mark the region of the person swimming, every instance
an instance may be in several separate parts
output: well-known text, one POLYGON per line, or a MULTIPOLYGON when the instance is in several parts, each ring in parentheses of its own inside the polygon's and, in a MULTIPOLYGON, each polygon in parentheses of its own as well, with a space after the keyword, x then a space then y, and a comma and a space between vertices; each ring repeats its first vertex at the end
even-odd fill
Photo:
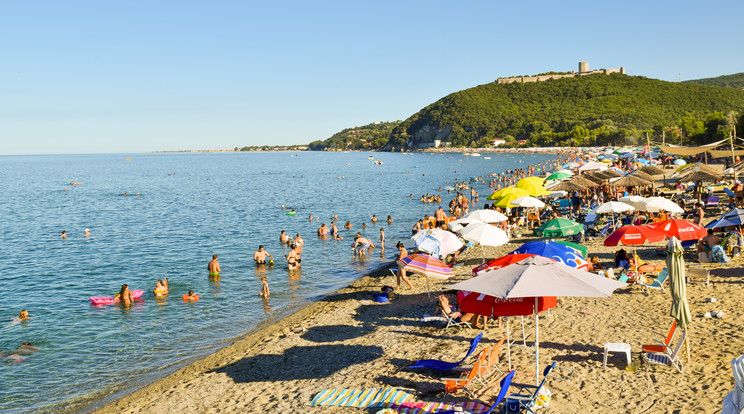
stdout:
POLYGON ((126 306, 130 306, 133 302, 133 297, 131 292, 129 289, 127 284, 123 284, 119 293, 117 294, 121 304, 126 307, 126 306))
POLYGON ((164 278, 164 279, 156 281, 156 285, 153 291, 156 297, 157 296, 164 296, 168 294, 168 291, 167 278, 164 278))
POLYGON ((183 300, 186 302, 187 301, 192 301, 194 302, 199 300, 199 296, 195 294, 193 290, 189 290, 188 294, 184 294, 183 296, 183 300))

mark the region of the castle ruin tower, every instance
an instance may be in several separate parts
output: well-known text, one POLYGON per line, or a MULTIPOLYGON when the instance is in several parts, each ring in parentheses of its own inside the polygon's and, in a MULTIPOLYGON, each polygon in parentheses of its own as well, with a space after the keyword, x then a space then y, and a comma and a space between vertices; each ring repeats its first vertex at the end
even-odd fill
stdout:
POLYGON ((579 62, 579 73, 585 73, 589 72, 589 63, 587 62, 579 62))

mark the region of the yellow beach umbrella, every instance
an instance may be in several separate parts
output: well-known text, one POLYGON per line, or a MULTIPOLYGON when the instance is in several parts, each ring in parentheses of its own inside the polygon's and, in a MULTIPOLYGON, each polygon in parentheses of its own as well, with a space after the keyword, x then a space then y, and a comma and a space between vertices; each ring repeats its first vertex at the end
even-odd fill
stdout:
POLYGON ((508 194, 517 194, 520 196, 529 196, 530 194, 525 190, 521 188, 515 187, 506 187, 497 191, 490 195, 487 199, 490 200, 497 200, 504 196, 508 194))
POLYGON ((517 187, 521 187, 526 184, 533 183, 537 185, 543 185, 543 184, 545 180, 543 177, 535 176, 531 176, 519 180, 517 183, 517 187))
POLYGON ((516 199, 524 196, 522 196, 512 193, 504 196, 498 199, 493 205, 499 207, 504 208, 519 207, 516 205, 511 203, 516 199))
POLYGON ((525 190, 530 194, 528 195, 535 196, 547 195, 551 194, 541 185, 533 183, 526 183, 520 186, 518 183, 518 188, 525 190))

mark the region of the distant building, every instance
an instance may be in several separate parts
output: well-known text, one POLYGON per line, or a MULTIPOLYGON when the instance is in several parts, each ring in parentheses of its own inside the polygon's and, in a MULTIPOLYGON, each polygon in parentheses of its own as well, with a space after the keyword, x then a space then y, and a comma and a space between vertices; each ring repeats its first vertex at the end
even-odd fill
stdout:
POLYGON ((505 84, 519 82, 523 83, 528 82, 540 82, 553 79, 570 78, 594 74, 603 74, 608 75, 614 73, 626 74, 625 67, 614 69, 607 69, 589 70, 589 62, 579 62, 578 67, 578 72, 573 71, 569 74, 553 74, 533 76, 523 76, 502 78, 498 78, 496 82, 499 84, 505 84))
POLYGON ((495 139, 494 138, 493 143, 494 146, 498 146, 506 143, 506 141, 502 139, 495 139))

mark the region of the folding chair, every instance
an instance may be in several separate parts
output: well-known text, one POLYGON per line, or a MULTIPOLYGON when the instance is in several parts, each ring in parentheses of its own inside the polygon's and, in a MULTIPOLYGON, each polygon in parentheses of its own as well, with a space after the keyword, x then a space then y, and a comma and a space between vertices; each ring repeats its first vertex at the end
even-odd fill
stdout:
POLYGON ((523 408, 526 412, 534 414, 538 409, 547 408, 550 400, 550 396, 549 392, 544 392, 543 389, 548 378, 553 378, 568 382, 573 377, 573 371, 569 369, 557 366, 557 362, 554 362, 546 368, 543 373, 544 377, 538 386, 530 385, 524 385, 520 384, 520 388, 517 394, 508 395, 505 404, 507 413, 519 413, 523 408), (553 369, 559 369, 571 372, 567 378, 552 375, 553 369), (528 389, 534 388, 534 392, 529 393, 528 389))
POLYGON ((665 352, 648 352, 644 354, 644 360, 646 363, 660 365, 673 366, 679 373, 683 373, 683 363, 681 359, 678 355, 687 336, 687 331, 684 330, 677 345, 673 350, 669 345, 665 346, 665 352))
POLYGON ((650 293, 650 289, 660 290, 663 293, 665 293, 664 286, 663 286, 668 277, 668 269, 664 268, 658 276, 652 283, 648 284, 639 282, 638 284, 643 288, 645 293, 648 294, 650 293))
MULTIPOLYGON (((656 340, 657 344, 643 345, 642 348, 642 352, 664 352, 670 345, 676 331, 677 326, 675 319, 672 324, 669 332, 666 336, 664 342, 656 340)), ((665 336, 661 333, 653 331, 652 332, 662 337, 665 336)))
POLYGON ((468 393, 472 398, 476 398, 472 389, 479 383, 485 386, 488 386, 481 378, 483 366, 484 366, 487 352, 481 351, 478 355, 471 369, 463 377, 446 377, 441 379, 444 383, 445 398, 449 395, 455 393, 461 389, 468 393))
MULTIPOLYGON (((505 335, 501 340, 492 347, 490 349, 488 353, 482 376, 481 375, 482 380, 487 381, 487 378, 491 377, 494 372, 498 372, 500 376, 503 372, 497 366, 499 360, 499 356, 504 344, 505 340, 509 337, 505 335)), ((456 371, 467 371, 471 369, 473 365, 462 365, 453 369, 456 371)))

